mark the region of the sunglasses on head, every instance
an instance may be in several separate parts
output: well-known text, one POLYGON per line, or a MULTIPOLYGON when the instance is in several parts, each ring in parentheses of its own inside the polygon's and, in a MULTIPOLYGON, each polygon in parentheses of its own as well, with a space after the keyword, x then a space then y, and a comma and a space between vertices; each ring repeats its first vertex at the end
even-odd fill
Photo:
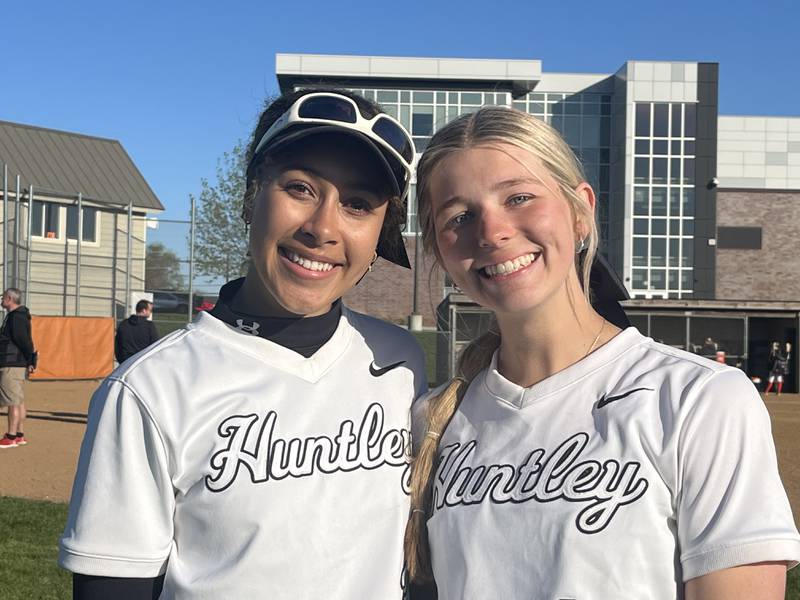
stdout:
POLYGON ((403 126, 388 114, 380 113, 371 118, 364 118, 353 99, 333 92, 314 92, 301 97, 269 127, 255 148, 254 157, 283 130, 295 124, 320 124, 331 125, 359 132, 385 150, 399 162, 403 170, 403 180, 397 182, 401 193, 401 199, 405 197, 408 190, 415 151, 412 139, 403 126))

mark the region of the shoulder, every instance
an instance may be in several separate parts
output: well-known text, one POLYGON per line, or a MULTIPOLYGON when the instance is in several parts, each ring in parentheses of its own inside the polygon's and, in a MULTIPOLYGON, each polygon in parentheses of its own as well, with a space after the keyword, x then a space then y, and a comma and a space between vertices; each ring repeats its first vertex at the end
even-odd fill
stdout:
POLYGON ((420 357, 423 355, 422 350, 413 334, 401 327, 374 317, 353 311, 343 306, 343 315, 356 332, 360 335, 367 344, 374 348, 393 347, 403 352, 411 353, 420 357))

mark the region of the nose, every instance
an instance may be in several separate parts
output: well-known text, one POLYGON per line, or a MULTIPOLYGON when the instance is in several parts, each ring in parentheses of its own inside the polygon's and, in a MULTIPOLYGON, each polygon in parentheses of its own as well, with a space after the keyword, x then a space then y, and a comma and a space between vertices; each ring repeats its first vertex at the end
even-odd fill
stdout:
POLYGON ((478 240, 479 246, 485 248, 500 247, 512 237, 513 229, 508 219, 506 218, 501 209, 492 207, 482 211, 478 218, 478 240))
POLYGON ((301 227, 301 231, 305 237, 313 239, 314 246, 322 246, 328 244, 335 244, 338 240, 338 218, 339 214, 338 207, 338 199, 335 193, 329 194, 316 204, 301 227))

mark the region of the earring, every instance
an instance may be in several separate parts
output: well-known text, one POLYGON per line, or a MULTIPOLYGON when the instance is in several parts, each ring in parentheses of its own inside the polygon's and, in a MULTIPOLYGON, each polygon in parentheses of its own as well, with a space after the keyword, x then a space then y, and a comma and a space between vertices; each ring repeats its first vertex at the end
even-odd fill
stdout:
POLYGON ((582 252, 587 249, 587 244, 586 246, 585 238, 581 238, 575 245, 575 252, 576 254, 580 254, 582 252))
POLYGON ((373 258, 370 263, 368 268, 368 272, 372 272, 373 268, 373 266, 377 260, 378 257, 377 252, 375 252, 373 258))

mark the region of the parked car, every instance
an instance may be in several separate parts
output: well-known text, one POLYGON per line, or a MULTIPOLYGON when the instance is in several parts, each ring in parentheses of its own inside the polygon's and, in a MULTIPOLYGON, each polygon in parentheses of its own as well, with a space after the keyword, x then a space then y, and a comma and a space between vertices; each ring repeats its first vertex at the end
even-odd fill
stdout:
POLYGON ((153 292, 154 313, 169 312, 186 313, 188 308, 188 294, 177 294, 169 292, 153 292))

